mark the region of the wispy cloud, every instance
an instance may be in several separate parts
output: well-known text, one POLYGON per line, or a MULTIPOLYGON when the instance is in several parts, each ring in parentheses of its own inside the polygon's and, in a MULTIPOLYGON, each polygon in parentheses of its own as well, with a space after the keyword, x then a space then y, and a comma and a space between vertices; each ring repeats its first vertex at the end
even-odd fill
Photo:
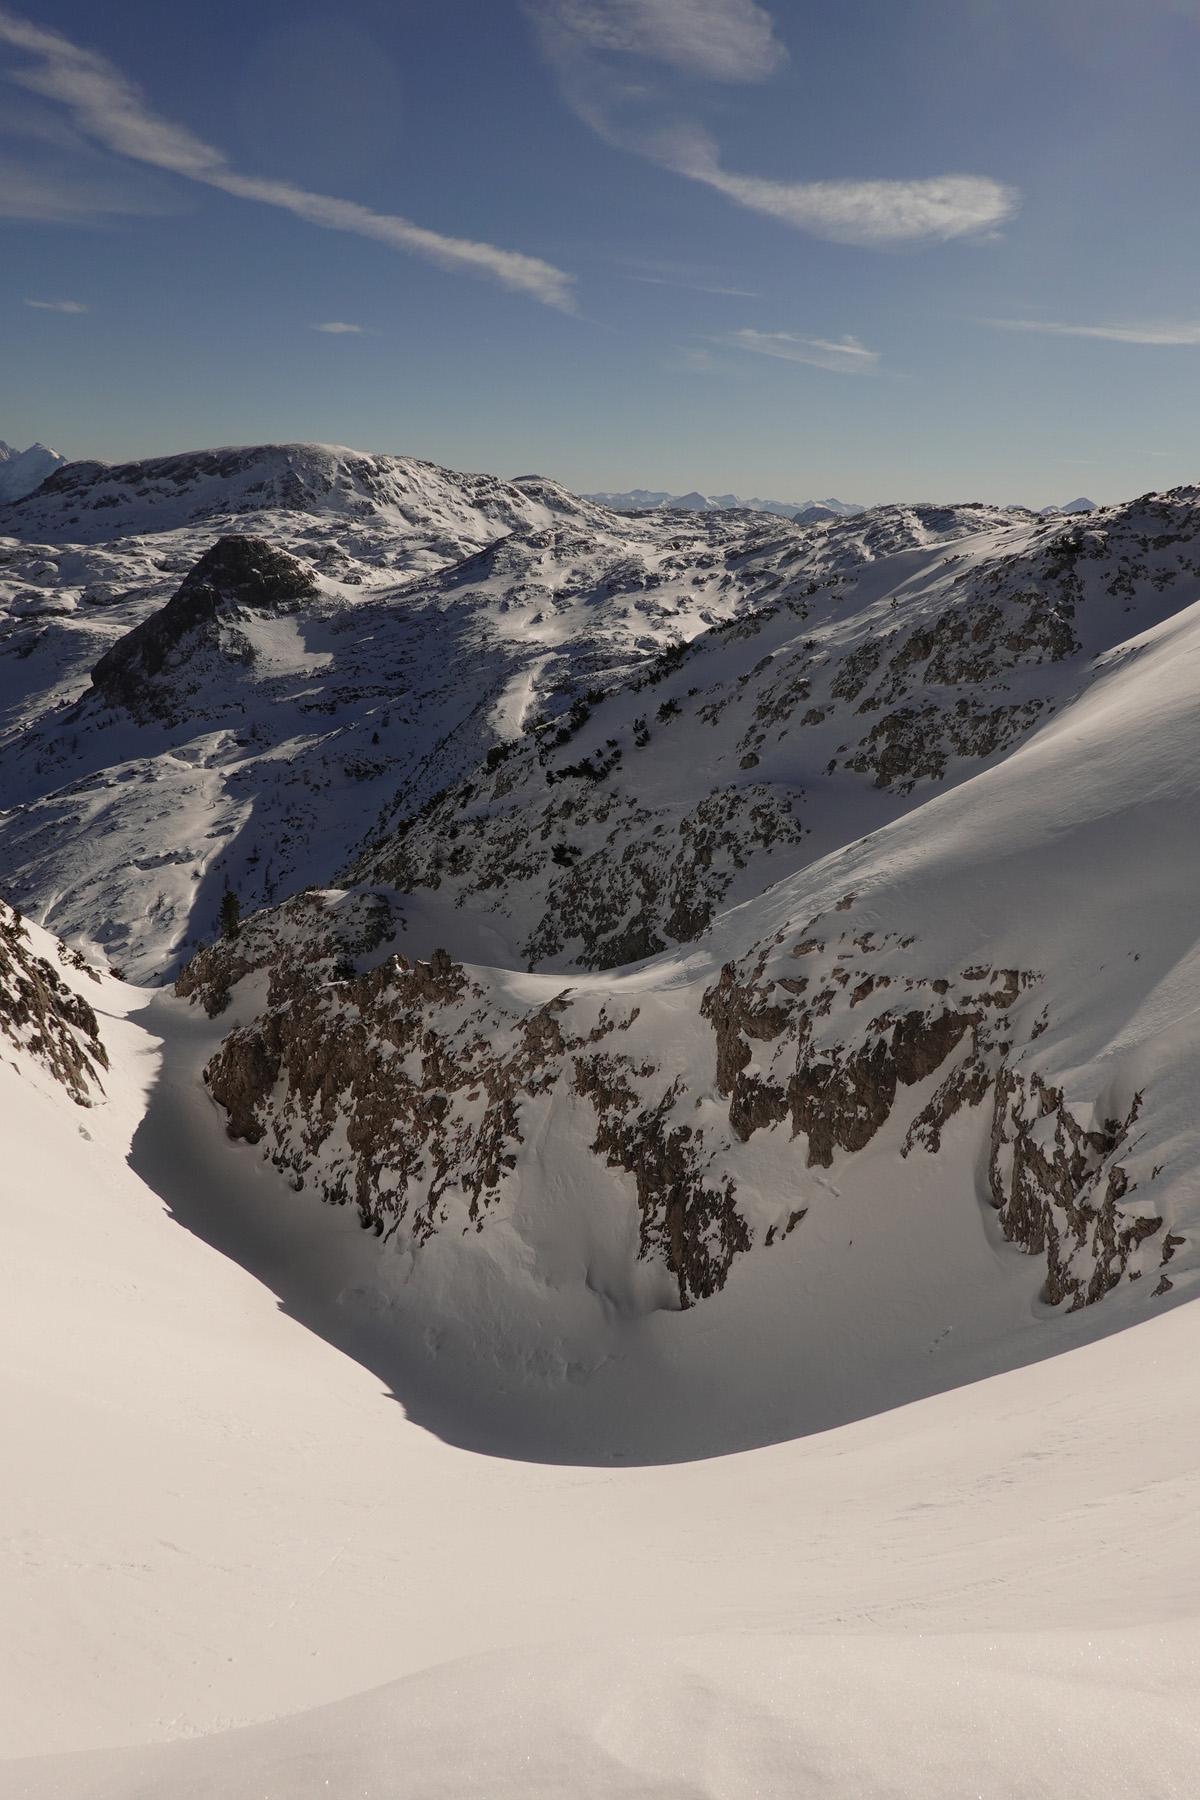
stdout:
POLYGON ((764 81, 787 57, 768 12, 750 0, 525 0, 567 104, 605 140, 710 187, 740 205, 830 241, 880 248, 988 234, 1015 213, 1020 197, 1014 188, 984 175, 951 174, 930 179, 804 182, 775 180, 732 172, 722 166, 716 143, 695 123, 696 81, 742 83, 764 81))
POLYGON ((340 321, 333 321, 329 322, 313 324, 312 329, 324 333, 336 335, 350 334, 359 335, 364 334, 364 328, 357 324, 340 321))
POLYGON ((1063 322, 989 318, 982 322, 992 328, 1014 332, 1034 333, 1062 337, 1072 337, 1146 346, 1200 346, 1200 321, 1157 322, 1122 326, 1073 324, 1063 322))
POLYGON ((425 259, 451 272, 487 278, 557 308, 572 310, 572 277, 543 260, 482 242, 446 236, 394 215, 379 214, 357 203, 313 193, 287 182, 241 175, 230 166, 223 152, 147 109, 137 89, 106 59, 78 47, 58 33, 29 22, 0 8, 0 42, 35 59, 32 64, 9 72, 10 79, 27 90, 66 107, 79 131, 119 156, 213 187, 233 196, 274 206, 317 226, 355 233, 425 259))
POLYGON ((839 341, 803 337, 784 332, 766 333, 751 329, 743 329, 716 340, 730 347, 791 362, 806 364, 839 373, 854 375, 870 375, 876 372, 881 354, 865 348, 849 335, 839 341))
POLYGON ((630 274, 623 279, 650 285, 660 285, 720 296, 753 299, 761 299, 762 295, 750 290, 675 279, 661 276, 630 274))
POLYGON ((89 308, 83 303, 69 300, 47 300, 27 298, 24 303, 28 307, 65 314, 85 314, 89 308))
POLYGON ((751 0, 530 0, 529 8, 553 54, 567 58, 583 53, 619 53, 659 62, 711 80, 739 82, 764 79, 786 56, 786 50, 775 36, 771 15, 751 0))
POLYGON ((785 182, 732 174, 720 168, 714 146, 698 135, 691 144, 681 144, 670 164, 680 173, 708 185, 746 207, 828 240, 868 247, 877 247, 952 239, 991 231, 1015 213, 1020 198, 1015 189, 983 176, 951 175, 925 180, 785 182))

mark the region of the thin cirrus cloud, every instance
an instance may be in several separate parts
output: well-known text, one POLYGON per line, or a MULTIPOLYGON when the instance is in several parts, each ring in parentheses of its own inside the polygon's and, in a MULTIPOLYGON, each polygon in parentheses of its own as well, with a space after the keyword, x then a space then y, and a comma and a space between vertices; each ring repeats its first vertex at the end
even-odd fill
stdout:
POLYGON ((633 274, 624 276, 626 280, 647 285, 665 286, 726 297, 753 299, 762 299, 762 295, 754 291, 745 289, 674 280, 666 277, 633 274))
POLYGON ((340 321, 331 321, 312 325, 312 330, 333 335, 364 335, 364 328, 357 324, 340 321))
POLYGON ((86 304, 69 300, 50 300, 27 298, 24 303, 28 307, 40 310, 51 311, 63 314, 85 314, 88 310, 86 304))
POLYGON ((839 373, 859 376, 875 374, 880 360, 879 353, 865 348, 850 336, 837 341, 803 337, 783 332, 767 333, 747 328, 729 334, 717 341, 731 348, 795 363, 806 364, 839 373))
POLYGON ((573 310, 572 277, 543 260, 485 243, 445 236, 398 216, 381 214, 356 203, 306 191, 288 182, 240 175, 218 149, 147 109, 135 87, 106 59, 78 47, 58 33, 26 21, 0 8, 0 42, 35 59, 30 65, 9 72, 9 78, 27 91, 64 106, 76 127, 87 139, 122 157, 215 188, 232 196, 277 207, 311 224, 364 236, 428 261, 452 273, 481 277, 561 310, 573 310))
POLYGON ((678 172, 710 186, 744 206, 825 239, 863 247, 884 247, 973 236, 993 230, 1015 212, 1019 198, 1014 190, 986 177, 959 175, 912 181, 881 180, 859 181, 787 182, 730 174, 720 168, 714 146, 698 133, 692 144, 683 146, 669 163, 678 172))
POLYGON ((744 83, 765 81, 788 57, 768 13, 752 0, 526 0, 526 7, 565 98, 576 114, 605 140, 719 192, 737 204, 824 239, 876 249, 990 233, 1015 213, 1020 197, 1014 188, 989 177, 961 174, 911 180, 778 181, 723 169, 715 142, 688 115, 679 80, 744 83), (663 81, 646 72, 648 63, 667 73, 663 81))
POLYGON ((1200 346, 1200 321, 1170 322, 1155 322, 1128 326, 1086 325, 1061 322, 994 318, 983 321, 991 328, 1007 331, 1098 340, 1135 345, 1166 347, 1200 346))
POLYGON ((583 52, 628 54, 663 63, 706 79, 737 82, 764 79, 786 58, 786 49, 775 36, 772 17, 753 0, 531 0, 530 9, 547 45, 556 57, 569 58, 583 52))

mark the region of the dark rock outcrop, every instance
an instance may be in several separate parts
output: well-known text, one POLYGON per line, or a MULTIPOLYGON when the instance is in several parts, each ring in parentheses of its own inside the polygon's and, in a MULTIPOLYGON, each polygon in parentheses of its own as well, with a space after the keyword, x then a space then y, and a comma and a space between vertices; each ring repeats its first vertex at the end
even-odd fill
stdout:
MULTIPOLYGON (((98 1070, 109 1066, 94 1010, 58 973, 46 959, 33 954, 20 914, 0 901, 0 1034, 15 1047, 31 1054, 80 1106, 91 1106, 91 1088, 102 1089, 98 1070)), ((60 959, 100 979, 80 958, 60 946, 60 959)))
POLYGON ((211 1019, 229 1007, 233 986, 260 969, 269 972, 268 1005, 281 1003, 297 979, 306 979, 310 985, 337 979, 352 979, 358 972, 358 961, 393 939, 399 927, 388 895, 378 892, 311 889, 307 889, 279 906, 253 913, 233 938, 223 938, 196 953, 183 968, 175 981, 175 993, 193 1002, 199 1001, 211 1019))
MULTIPOLYGON (((1125 1118, 1104 1118, 1098 1126, 1085 1127, 1066 1104, 1063 1093, 1034 1072, 1027 1078, 1012 1069, 1000 1069, 996 1081, 988 1176, 991 1195, 1006 1238, 1031 1254, 1046 1256, 1045 1300, 1054 1306, 1069 1298, 1071 1312, 1097 1301, 1119 1282, 1139 1244, 1162 1229, 1165 1220, 1152 1208, 1135 1201, 1126 1170, 1117 1159, 1141 1108, 1142 1094, 1135 1095, 1125 1118)), ((1168 1238, 1162 1265, 1172 1256, 1175 1240, 1168 1238)))
POLYGON ((164 716, 172 711, 170 696, 159 691, 157 679, 185 651, 187 639, 217 642, 212 628, 221 617, 236 617, 239 608, 277 613, 294 611, 319 592, 313 571, 285 552, 273 548, 265 539, 231 534, 220 539, 195 565, 170 601, 118 641, 99 659, 92 672, 92 691, 104 704, 132 712, 135 717, 164 716))

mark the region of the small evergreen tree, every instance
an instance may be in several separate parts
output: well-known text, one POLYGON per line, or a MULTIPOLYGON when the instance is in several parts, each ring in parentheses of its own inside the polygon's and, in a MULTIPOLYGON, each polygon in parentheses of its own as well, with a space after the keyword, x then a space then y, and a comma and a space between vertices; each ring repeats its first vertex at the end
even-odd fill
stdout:
POLYGON ((235 892, 227 886, 223 895, 219 911, 219 920, 222 936, 227 940, 233 940, 239 935, 240 925, 240 904, 235 892))

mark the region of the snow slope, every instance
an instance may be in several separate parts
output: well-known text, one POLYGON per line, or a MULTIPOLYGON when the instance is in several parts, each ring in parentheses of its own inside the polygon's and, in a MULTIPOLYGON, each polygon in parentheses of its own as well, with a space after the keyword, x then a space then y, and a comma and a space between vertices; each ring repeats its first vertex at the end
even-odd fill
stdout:
MULTIPOLYGON (((243 1162, 203 1190, 209 1236, 236 1215, 248 1258, 290 1246, 288 1305, 168 1214, 125 1157, 143 1115, 154 1122, 166 1065, 195 1051, 196 1018, 180 1004, 67 968, 65 974, 95 998, 110 1059, 103 1100, 83 1110, 18 1052, 0 1064, 6 1150, 2 1396, 6 1453, 22 1480, 3 1484, 5 1589, 0 1795, 42 1800, 340 1795, 765 1795, 1075 1797, 1186 1795, 1195 1769, 1200 1595, 1193 1526, 1197 1442, 1196 1319, 1189 1305, 1055 1358, 811 1438, 705 1462, 638 1468, 542 1466, 455 1450, 412 1423, 376 1378, 289 1316, 305 1283, 320 1282, 344 1215, 318 1211, 297 1231, 293 1197, 243 1162)), ((56 960, 53 944, 32 928, 33 949, 56 960)))

